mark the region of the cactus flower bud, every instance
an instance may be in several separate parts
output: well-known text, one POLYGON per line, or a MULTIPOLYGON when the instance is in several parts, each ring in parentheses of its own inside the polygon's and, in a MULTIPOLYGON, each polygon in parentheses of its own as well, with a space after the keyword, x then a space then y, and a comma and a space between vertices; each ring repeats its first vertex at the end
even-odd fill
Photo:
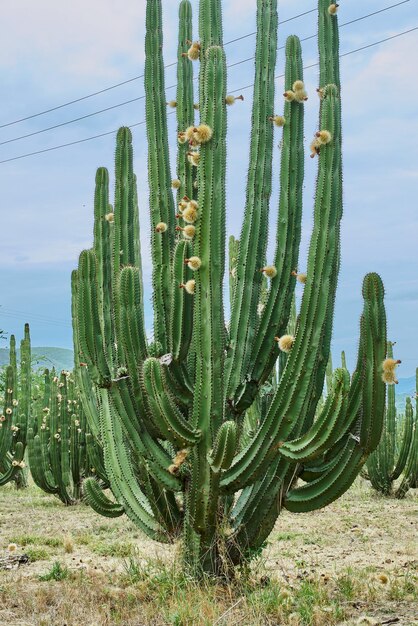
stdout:
POLYGON ((198 270, 201 266, 201 260, 198 256, 193 256, 188 259, 185 259, 185 264, 187 264, 189 268, 193 270, 194 271, 198 270))
POLYGON ((155 230, 158 233, 163 233, 167 231, 167 224, 163 222, 161 222, 156 225, 155 230))
POLYGON ((338 11, 338 9, 339 5, 335 3, 332 3, 328 8, 328 13, 333 16, 334 14, 335 16, 338 11))
POLYGON ((284 335, 281 337, 275 337, 275 339, 278 343, 279 348, 282 352, 289 353, 291 350, 293 346, 295 339, 293 335, 284 335))
POLYGON ((316 133, 316 137, 319 141, 320 145, 325 145, 331 142, 332 138, 332 137, 331 133, 327 130, 321 130, 316 133))
POLYGON ((293 83, 292 90, 295 92, 304 90, 305 86, 304 87, 304 82, 301 80, 297 80, 293 83))
POLYGON ((171 181, 171 185, 173 189, 179 189, 181 185, 181 181, 178 179, 174 179, 171 181))
POLYGON ((287 102, 292 102, 295 98, 295 93, 291 90, 289 90, 283 93, 284 97, 287 102))
POLYGON ((270 119, 268 120, 273 122, 275 126, 279 127, 283 127, 285 125, 286 121, 284 116, 277 115, 267 118, 270 119))
POLYGON ((266 266, 259 271, 261 271, 269 278, 274 278, 277 274, 277 270, 275 266, 266 266))
POLYGON ((186 282, 187 283, 182 283, 180 284, 180 288, 184 288, 185 290, 188 294, 193 295, 195 291, 195 280, 193 279, 191 279, 186 282))
POLYGON ((108 212, 110 213, 105 214, 105 220, 109 222, 109 223, 113 223, 114 221, 114 213, 112 212, 108 212))
POLYGON ((229 106, 231 106, 235 104, 236 100, 240 100, 243 101, 244 99, 243 95, 238 96, 228 95, 227 95, 225 99, 225 103, 229 106))

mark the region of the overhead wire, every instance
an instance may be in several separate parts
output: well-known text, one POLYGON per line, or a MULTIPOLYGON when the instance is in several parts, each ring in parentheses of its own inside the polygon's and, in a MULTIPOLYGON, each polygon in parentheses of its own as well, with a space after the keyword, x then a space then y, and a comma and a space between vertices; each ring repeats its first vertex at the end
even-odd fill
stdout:
MULTIPOLYGON (((8 127, 52 112, 101 94, 137 80, 144 77, 144 74, 139 75, 86 95, 28 116, 17 119, 8 123, 0 124, 0 129, 8 127)), ((146 96, 140 96, 140 97, 129 100, 77 118, 25 135, 5 141, 0 143, 2 145, 48 131, 107 111, 142 99, 146 96)), ((340 28, 360 21, 405 4, 412 0, 401 0, 401 1, 352 20, 339 24, 340 28)), ((280 25, 294 20, 306 15, 318 11, 314 8, 281 21, 280 25)), ((228 41, 224 43, 224 47, 255 35, 257 31, 254 31, 228 41)), ((234 67, 251 60, 255 57, 253 56, 232 64, 227 67, 234 67)), ((316 37, 316 35, 311 35, 300 40, 303 42, 316 37)), ((165 65, 165 69, 175 66, 177 61, 165 65)), ((177 85, 173 85, 165 89, 171 89, 177 85)), ((283 49, 283 46, 278 49, 283 49)))
MULTIPOLYGON (((116 133, 118 129, 113 130, 101 133, 81 139, 27 153, 6 159, 0 160, 0 164, 6 163, 41 154, 71 146, 114 134, 116 133)), ((407 30, 366 45, 362 46, 350 51, 340 54, 340 58, 348 56, 357 52, 365 50, 380 44, 400 37, 418 30, 418 26, 417 26, 407 30)), ((230 91, 230 94, 243 91, 252 87, 253 83, 230 91)), ((145 120, 128 125, 130 128, 137 127, 145 124, 145 120)), ((318 66, 319 62, 303 67, 306 70, 318 66)), ((285 75, 283 74, 275 76, 275 81, 285 75)), ((175 114, 174 110, 172 113, 168 113, 168 115, 175 114)))

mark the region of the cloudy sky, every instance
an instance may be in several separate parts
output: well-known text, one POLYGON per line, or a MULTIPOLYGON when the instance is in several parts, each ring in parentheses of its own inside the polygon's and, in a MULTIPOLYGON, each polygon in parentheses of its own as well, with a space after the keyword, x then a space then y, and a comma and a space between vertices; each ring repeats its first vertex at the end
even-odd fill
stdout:
MULTIPOLYGON (((101 94, 18 123, 13 122, 142 75, 144 60, 144 0, 125 0, 123 6, 114 0, 58 2, 54 0, 15 0, 2 6, 2 36, 0 40, 0 194, 0 268, 2 278, 0 300, 0 328, 20 335, 23 322, 30 321, 34 345, 71 347, 69 276, 81 249, 91 246, 92 208, 95 169, 103 164, 113 170, 114 134, 17 160, 7 160, 115 130, 121 125, 134 125, 144 120, 143 81, 142 77, 101 94), (39 131, 136 98, 135 102, 44 132, 39 131)), ((344 347, 352 367, 357 346, 362 277, 368 271, 379 271, 385 283, 390 339, 398 341, 397 353, 403 362, 399 376, 411 376, 418 364, 418 163, 417 82, 418 34, 417 30, 342 58, 344 137, 344 217, 342 229, 342 268, 339 283, 333 345, 335 358, 344 347)), ((341 27, 341 50, 343 54, 418 27, 417 0, 370 0, 366 3, 340 1, 340 25, 396 4, 393 8, 341 27)), ((238 236, 243 207, 251 105, 251 89, 245 89, 245 101, 229 110, 228 177, 228 231, 238 236)), ((315 0, 281 0, 277 75, 283 74, 283 46, 289 33, 308 39, 317 32, 315 12, 293 19, 296 15, 315 8, 315 0)), ((225 42, 255 31, 255 0, 224 0, 225 42)), ((134 127, 135 168, 139 178, 143 247, 146 252, 149 233, 147 200, 145 128, 141 125, 134 127)), ((304 268, 312 221, 315 160, 306 159, 305 203, 300 268, 304 268)), ((307 146, 317 125, 317 67, 306 69, 305 80, 310 96, 306 106, 305 130, 307 146)), ((177 2, 164 0, 165 63, 175 61, 177 2)), ((239 90, 252 82, 253 64, 251 60, 229 69, 229 91, 239 90)), ((229 65, 251 57, 254 51, 254 35, 226 46, 229 65)), ((270 237, 274 241, 277 210, 279 148, 275 149, 275 182, 272 200, 270 237)), ((302 42, 305 66, 317 62, 315 37, 302 42)), ((283 78, 277 78, 277 113, 282 109, 283 78)), ((175 125, 171 116, 170 131, 173 163, 175 158, 175 125)), ((175 85, 175 67, 167 69, 166 86, 175 85)), ((144 258, 146 283, 149 287, 150 262, 144 258)), ((152 327, 148 288, 147 322, 152 327)))

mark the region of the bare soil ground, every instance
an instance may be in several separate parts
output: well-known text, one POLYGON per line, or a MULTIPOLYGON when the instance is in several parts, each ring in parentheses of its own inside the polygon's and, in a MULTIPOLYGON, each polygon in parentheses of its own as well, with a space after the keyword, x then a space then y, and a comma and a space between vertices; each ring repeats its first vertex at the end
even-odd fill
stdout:
POLYGON ((380 497, 372 491, 364 481, 360 480, 345 496, 328 508, 314 513, 296 515, 283 512, 260 559, 253 563, 251 571, 241 574, 239 580, 227 586, 208 582, 200 588, 179 573, 177 548, 162 546, 147 539, 124 517, 111 520, 99 517, 85 505, 66 508, 57 500, 32 487, 19 493, 9 486, 0 490, 0 557, 9 555, 8 544, 16 544, 15 555, 28 554, 30 562, 15 569, 0 570, 0 626, 109 626, 176 625, 180 626, 230 625, 331 626, 335 624, 398 624, 402 626, 418 625, 418 549, 417 540, 418 518, 418 494, 410 494, 402 501, 380 497))

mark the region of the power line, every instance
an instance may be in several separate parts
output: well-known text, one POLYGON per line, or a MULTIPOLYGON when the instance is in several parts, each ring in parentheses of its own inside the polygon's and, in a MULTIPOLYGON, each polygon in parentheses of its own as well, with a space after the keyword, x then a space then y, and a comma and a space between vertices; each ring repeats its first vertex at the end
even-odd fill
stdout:
MULTIPOLYGON (((89 118, 144 99, 146 95, 144 95, 113 105, 91 113, 50 126, 46 128, 35 131, 13 138, 0 142, 0 146, 4 145, 28 138, 89 118)), ((359 17, 339 25, 340 28, 376 15, 410 1, 411 0, 403 0, 398 3, 359 17)), ((229 69, 250 61, 254 59, 254 55, 245 59, 238 61, 227 66, 229 69)), ((255 34, 256 33, 249 33, 227 43, 235 42, 255 34)), ((301 39, 302 42, 315 38, 316 34, 301 39)), ((174 84, 166 87, 166 91, 173 89, 178 85, 174 84)), ((286 47, 282 46, 277 49, 281 50, 286 47)), ((295 18, 289 18, 287 21, 295 18)), ((196 81, 197 77, 192 80, 196 81)), ((309 10, 307 13, 313 12, 309 10)), ((299 15, 305 15, 305 13, 299 15)))
MULTIPOLYGON (((0 125, 0 129, 20 123, 49 113, 101 94, 143 78, 145 74, 142 74, 114 84, 102 89, 64 103, 25 117, 0 125)), ((356 19, 340 24, 340 28, 371 16, 376 15, 390 9, 395 8, 411 1, 409 0, 402 0, 397 3, 371 13, 356 19)), ((89 115, 65 122, 62 125, 68 124, 74 121, 78 121, 114 108, 128 104, 137 100, 136 98, 131 100, 121 103, 89 115)), ((315 8, 293 16, 283 21, 279 21, 279 25, 292 21, 301 17, 317 11, 315 8)), ((224 43, 224 47, 231 44, 255 35, 257 31, 253 31, 224 43)), ((4 142, 1 145, 24 138, 59 127, 60 125, 56 125, 49 128, 4 142)), ((175 66, 177 61, 165 65, 165 69, 175 66)), ((311 39, 317 35, 313 35, 300 40, 305 41, 311 39)), ((251 57, 241 62, 248 61, 255 57, 251 57)), ((236 63, 229 67, 240 64, 236 63)))
MULTIPOLYGON (((96 96, 140 79, 144 77, 144 73, 121 82, 111 85, 110 86, 56 106, 28 116, 0 125, 0 129, 26 121, 35 118, 71 105, 85 100, 92 97, 96 96)), ((280 22, 282 24, 289 22, 316 11, 318 9, 314 8, 305 12, 298 14, 280 22)), ((256 34, 256 31, 255 31, 224 43, 224 47, 231 44, 256 34)), ((176 65, 177 65, 177 61, 164 65, 164 69, 167 69, 176 65)), ((404 0, 398 4, 403 4, 404 2, 408 2, 411 0, 404 0)))
MULTIPOLYGON (((0 160, 0 164, 22 159, 28 157, 48 152, 67 147, 86 142, 116 133, 118 129, 109 131, 92 136, 59 145, 10 158, 2 160, 0 160)), ((400 37, 415 31, 418 30, 418 26, 417 26, 397 34, 366 45, 344 53, 340 54, 340 58, 365 50, 380 44, 400 37)), ((251 84, 232 90, 230 93, 240 92, 253 86, 253 84, 251 84)), ((129 125, 131 128, 145 124, 145 120, 129 125)), ((318 66, 320 63, 315 63, 308 66, 303 66, 305 70, 318 66)), ((282 73, 281 75, 275 76, 275 80, 284 76, 282 73)), ((172 113, 168 113, 168 115, 174 114, 174 110, 172 113)))
POLYGON ((37 322, 42 323, 50 323, 55 325, 71 327, 71 323, 67 320, 46 316, 42 314, 30 313, 23 311, 7 308, 0 305, 0 316, 11 317, 22 316, 26 318, 32 319, 37 322))

